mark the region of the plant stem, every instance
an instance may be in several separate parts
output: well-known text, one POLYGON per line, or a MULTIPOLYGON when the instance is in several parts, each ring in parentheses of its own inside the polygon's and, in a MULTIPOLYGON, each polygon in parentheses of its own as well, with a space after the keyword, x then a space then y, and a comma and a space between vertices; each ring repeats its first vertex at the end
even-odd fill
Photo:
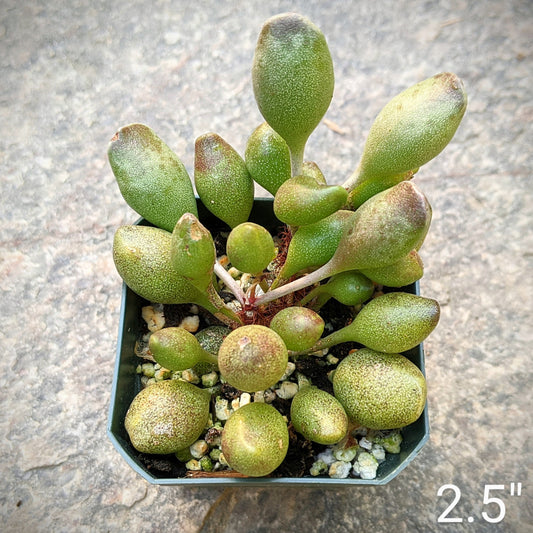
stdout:
POLYGON ((212 281, 207 287, 205 292, 206 300, 205 304, 200 303, 200 305, 207 306, 206 309, 213 313, 215 317, 231 327, 235 327, 235 325, 242 325, 242 322, 235 312, 225 304, 219 295, 212 281))
POLYGON ((312 300, 316 298, 315 302, 310 308, 317 312, 331 297, 331 295, 323 291, 322 286, 319 286, 307 294, 299 303, 300 306, 304 306, 312 300))
POLYGON ((218 368, 218 357, 205 350, 204 349, 201 356, 199 359, 200 362, 205 362, 207 363, 216 365, 218 368))
POLYGON ((305 143, 302 147, 297 150, 290 149, 291 163, 291 171, 292 177, 301 175, 303 171, 303 163, 305 143))
POLYGON ((347 341, 344 334, 345 333, 344 328, 339 329, 328 336, 322 338, 310 349, 306 351, 307 354, 319 351, 347 341))
POLYGON ((351 192, 355 186, 359 178, 360 174, 360 165, 359 163, 357 167, 355 170, 352 174, 342 185, 342 187, 346 189, 349 192, 351 192))
POLYGON ((270 302, 288 294, 292 293, 319 282, 323 279, 332 275, 329 264, 329 262, 308 275, 295 280, 287 284, 270 291, 257 298, 254 303, 257 306, 270 302))
POLYGON ((280 284, 280 283, 283 284, 286 280, 286 279, 281 277, 278 275, 271 284, 270 289, 272 291, 277 288, 280 284))
POLYGON ((234 295, 243 307, 245 303, 245 295, 241 288, 237 283, 222 265, 216 260, 214 267, 214 271, 217 276, 221 279, 228 288, 234 295))
POLYGON ((262 279, 259 284, 259 285, 263 291, 263 293, 266 293, 269 289, 269 287, 267 281, 264 279, 262 279))
POLYGON ((344 342, 348 342, 348 339, 345 339, 343 333, 344 328, 335 332, 326 337, 319 339, 315 345, 309 349, 297 352, 296 351, 290 352, 290 355, 297 358, 307 356, 313 353, 318 352, 325 349, 340 343, 344 342), (336 334, 341 331, 343 332, 338 335, 336 334))

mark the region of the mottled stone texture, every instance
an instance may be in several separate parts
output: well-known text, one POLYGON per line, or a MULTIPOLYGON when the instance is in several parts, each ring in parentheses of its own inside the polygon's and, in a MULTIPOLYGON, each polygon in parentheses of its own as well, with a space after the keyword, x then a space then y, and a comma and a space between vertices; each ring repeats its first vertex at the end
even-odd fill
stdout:
POLYGON ((487 0, 340 2, 303 1, 185 2, 134 0, 129 2, 4 0, 0 14, 0 65, 2 81, 0 119, 2 214, 0 221, 0 289, 2 297, 0 427, 2 446, 0 508, 2 531, 178 531, 182 532, 351 531, 532 531, 531 485, 527 479, 531 453, 532 231, 532 45, 533 5, 530 0, 487 0), (136 220, 136 215, 123 203, 106 159, 107 143, 119 126, 136 121, 148 123, 180 156, 191 173, 195 137, 215 130, 242 154, 249 134, 262 121, 253 100, 250 73, 254 45, 264 18, 290 8, 308 16, 324 31, 332 52, 337 80, 332 107, 310 140, 308 154, 318 163, 331 184, 341 183, 354 168, 373 118, 388 99, 413 83, 441 71, 452 70, 464 80, 470 99, 468 112, 454 140, 438 158, 424 167, 415 179, 433 204, 434 222, 421 253, 427 267, 421 292, 442 302, 442 321, 426 343, 432 438, 415 462, 387 487, 335 489, 196 489, 150 486, 130 470, 108 441, 105 431, 118 323, 121 286, 110 256, 115 226, 136 220), (497 515, 496 505, 482 506, 483 485, 523 482, 522 497, 502 496, 508 508, 503 522, 491 525, 481 520, 481 510, 497 515), (450 515, 466 518, 463 524, 438 525, 437 518, 451 500, 451 492, 438 499, 439 486, 450 483, 462 488, 462 499, 450 515))

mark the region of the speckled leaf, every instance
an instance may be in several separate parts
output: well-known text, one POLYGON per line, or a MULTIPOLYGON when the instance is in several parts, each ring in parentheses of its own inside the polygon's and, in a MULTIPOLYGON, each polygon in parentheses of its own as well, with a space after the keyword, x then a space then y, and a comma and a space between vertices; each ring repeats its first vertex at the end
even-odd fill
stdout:
POLYGON ((215 133, 207 133, 197 139, 195 145, 195 171, 194 176, 196 188, 199 196, 206 208, 232 228, 248 220, 253 205, 254 195, 254 188, 253 181, 242 158, 225 140, 215 133))
POLYGON ((351 227, 344 233, 336 253, 328 264, 330 275, 341 271, 383 267, 397 261, 411 251, 427 233, 431 220, 431 208, 424 195, 410 182, 402 182, 397 185, 376 195, 362 205, 355 213, 351 227))
POLYGON ((467 104, 467 97, 463 83, 454 73, 444 72, 422 81, 407 89, 392 99, 379 113, 369 132, 357 173, 357 179, 354 184, 355 189, 350 196, 351 203, 357 207, 374 194, 409 177, 423 165, 439 154, 452 139, 464 115, 467 104))
POLYGON ((354 215, 353 211, 339 210, 333 214, 313 224, 300 227, 293 236, 288 249, 286 260, 279 274, 280 279, 287 279, 303 269, 318 267, 328 262, 333 256, 344 232, 354 215))
POLYGON ((279 135, 265 122, 258 127, 252 134, 248 140, 245 152, 245 160, 246 166, 253 180, 264 188, 274 196, 281 184, 291 177, 291 162, 289 149, 283 138, 279 135))
POLYGON ((296 431, 300 433, 308 440, 322 444, 330 445, 339 442, 346 434, 348 427, 348 418, 344 409, 336 398, 325 391, 313 386, 308 386, 300 390, 293 399, 291 405, 291 421, 296 431))
POLYGON ((201 290, 205 290, 211 281, 216 257, 215 245, 211 234, 192 213, 185 213, 178 221, 172 233, 171 244, 171 262, 177 273, 184 277, 201 290))
POLYGON ((130 124, 119 129, 108 146, 108 157, 122 195, 130 207, 153 224, 168 231, 172 231, 178 219, 187 212, 197 215, 196 201, 191 181, 185 167, 176 155, 149 127, 142 124, 130 124))
POLYGON ((174 380, 165 380, 143 389, 134 399, 126 415, 125 426, 134 447, 141 452, 148 453, 167 454, 176 452, 191 444, 198 438, 208 421, 209 413, 210 394, 206 391, 184 381, 174 380))
POLYGON ((292 178, 284 182, 277 191, 274 201, 274 211, 277 218, 288 225, 301 226, 314 223, 333 214, 345 204, 347 199, 347 192, 343 187, 336 185, 329 186, 318 183, 315 177, 300 175, 292 178))
POLYGON ((439 321, 440 313, 440 307, 436 300, 402 292, 392 292, 377 297, 368 302, 349 325, 320 340, 314 347, 321 349, 345 342, 357 342, 377 351, 389 353, 404 352, 420 344, 434 329, 439 321))
POLYGON ((293 175, 300 174, 304 148, 309 136, 319 123, 329 106, 333 94, 334 78, 332 59, 325 39, 322 33, 310 20, 296 13, 284 13, 273 17, 266 21, 261 31, 255 51, 252 72, 254 94, 260 111, 272 128, 285 139, 290 149, 293 160, 293 175))
POLYGON ((403 427, 416 421, 422 413, 426 402, 427 391, 425 378, 419 368, 401 354, 386 354, 365 348, 349 354, 338 366, 333 377, 334 395, 343 406, 351 421, 371 429, 393 429, 403 427))
POLYGON ((384 285, 388 287, 404 287, 422 278, 424 271, 423 263, 417 251, 413 250, 408 254, 401 258, 393 264, 378 268, 362 270, 363 274, 376 283, 384 285))

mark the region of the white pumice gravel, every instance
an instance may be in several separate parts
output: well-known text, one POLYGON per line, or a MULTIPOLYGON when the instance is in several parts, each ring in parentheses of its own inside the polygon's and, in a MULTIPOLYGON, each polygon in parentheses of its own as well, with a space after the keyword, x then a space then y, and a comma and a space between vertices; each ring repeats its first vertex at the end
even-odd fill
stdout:
POLYGON ((237 269, 234 267, 230 267, 228 270, 228 272, 233 279, 237 279, 241 274, 241 272, 237 269))
POLYGON ((288 381, 283 381, 281 385, 275 392, 279 398, 288 400, 293 398, 298 392, 298 387, 297 383, 292 382, 288 381))
POLYGON ((335 458, 333 454, 333 451, 331 447, 328 447, 327 449, 322 452, 317 456, 317 460, 322 461, 328 466, 335 462, 335 458))
POLYGON ((358 476, 362 479, 375 479, 377 473, 378 463, 375 457, 371 454, 367 452, 360 452, 356 460, 353 465, 353 471, 354 475, 358 476))
POLYGON ((254 393, 253 400, 254 402, 258 402, 265 403, 265 391, 258 391, 254 393))
POLYGON ((351 462, 336 461, 330 465, 328 473, 330 478, 343 479, 348 477, 352 468, 351 462))
POLYGON ((380 432, 370 431, 362 427, 358 427, 352 431, 351 435, 356 440, 356 444, 347 448, 344 441, 328 447, 317 456, 309 471, 310 475, 315 476, 323 474, 321 465, 325 464, 329 469, 327 473, 331 477, 338 476, 340 471, 337 466, 333 470, 329 467, 335 463, 342 462, 351 465, 351 476, 363 479, 375 479, 379 465, 385 461, 387 453, 399 453, 402 437, 399 430, 380 432))
POLYGON ((338 448, 333 447, 333 455, 335 459, 339 461, 350 462, 354 460, 360 448, 356 445, 348 448, 342 446, 338 448))
POLYGON ((200 439, 194 442, 189 448, 189 450, 194 459, 199 459, 203 457, 203 456, 207 454, 209 450, 209 446, 205 440, 200 439))
POLYGON ((384 437, 382 437, 378 440, 378 444, 382 445, 386 452, 393 453, 400 453, 400 446, 402 442, 402 436, 399 431, 395 431, 384 437))
POLYGON ((311 467, 310 470, 310 474, 314 477, 328 472, 328 465, 323 461, 319 459, 319 460, 315 461, 311 467))
POLYGON ((297 381, 299 390, 300 390, 306 386, 311 385, 311 381, 303 374, 301 373, 297 373, 297 381))
POLYGON ((201 465, 198 459, 190 459, 185 465, 185 467, 189 470, 195 471, 199 471, 202 470, 201 465))
POLYGON ((240 397, 239 402, 239 406, 241 407, 250 403, 251 403, 251 396, 249 393, 245 392, 243 392, 240 397))
POLYGON ((214 386, 218 383, 219 379, 218 373, 214 371, 211 372, 206 374, 203 374, 201 377, 202 385, 207 388, 213 387, 214 386))
POLYGON ((191 333, 194 333, 198 331, 200 323, 200 319, 198 315, 191 315, 193 316, 188 316, 186 317, 180 322, 179 327, 181 327, 187 331, 191 333))
POLYGON ((262 288, 259 284, 257 284, 254 289, 255 297, 258 297, 264 294, 264 290, 262 288))
POLYGON ((200 378, 192 368, 191 369, 187 369, 183 371, 181 376, 183 380, 187 381, 190 383, 195 384, 199 384, 201 380, 200 378))
POLYGON ((328 364, 333 365, 337 365, 339 361, 339 358, 336 357, 331 354, 328 353, 326 359, 328 364))
POLYGON ((155 373, 155 369, 154 364, 150 363, 145 363, 141 365, 142 373, 145 376, 150 377, 154 377, 155 373))
POLYGON ((215 401, 215 415, 217 419, 223 421, 227 420, 231 416, 232 412, 228 404, 228 400, 220 397, 217 397, 215 401))
POLYGON ((146 323, 148 328, 150 332, 154 332, 159 330, 163 328, 165 324, 165 318, 163 312, 163 306, 157 305, 150 305, 142 308, 142 317, 146 323))
POLYGON ((377 444, 373 444, 372 447, 371 452, 378 462, 380 464, 385 461, 386 455, 385 449, 381 445, 377 444))
POLYGON ((226 459, 223 453, 220 453, 219 457, 219 461, 221 465, 229 467, 229 464, 226 459))
POLYGON ((264 391, 264 399, 265 403, 272 403, 276 398, 276 394, 272 389, 268 389, 264 391))
POLYGON ((160 369, 155 370, 154 375, 155 380, 158 381, 162 381, 170 378, 171 376, 171 371, 167 369, 163 368, 158 368, 160 369))
POLYGON ((286 368, 285 372, 281 378, 280 377, 280 381, 286 381, 294 372, 296 368, 296 364, 291 361, 289 361, 286 368))
POLYGON ((247 289, 251 287, 252 281, 252 277, 249 273, 245 273, 241 276, 240 280, 240 284, 242 289, 246 292, 247 289))
POLYGON ((359 446, 365 450, 369 451, 372 449, 373 443, 365 437, 362 437, 359 441, 359 446))
POLYGON ((320 358, 325 356, 328 354, 329 350, 329 348, 324 348, 324 349, 314 352, 313 352, 309 355, 320 358))

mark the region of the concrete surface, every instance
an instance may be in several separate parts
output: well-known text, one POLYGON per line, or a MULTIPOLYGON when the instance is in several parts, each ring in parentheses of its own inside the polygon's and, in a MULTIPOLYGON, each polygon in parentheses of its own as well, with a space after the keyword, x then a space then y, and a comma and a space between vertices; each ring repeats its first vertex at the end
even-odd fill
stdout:
POLYGON ((2 531, 177 531, 181 532, 352 531, 532 531, 530 468, 531 463, 532 221, 532 69, 533 5, 530 0, 487 0, 336 2, 303 1, 187 2, 132 0, 128 2, 3 0, 0 15, 0 150, 1 158, 0 281, 2 294, 0 436, 2 444, 0 514, 2 531), (148 123, 180 156, 192 171, 194 137, 215 130, 242 152, 248 135, 261 121, 251 91, 250 66, 258 32, 266 17, 292 9, 310 17, 325 32, 334 59, 337 79, 334 100, 326 116, 337 128, 322 124, 312 136, 306 155, 317 161, 331 183, 341 183, 353 169, 374 116, 389 98, 413 83, 441 71, 452 70, 464 79, 470 100, 468 112, 454 140, 438 158, 422 168, 416 180, 434 206, 434 221, 422 254, 426 264, 422 293, 441 300, 443 313, 439 327, 426 342, 432 439, 414 463, 388 486, 340 490, 194 489, 151 486, 134 474, 113 449, 105 433, 119 314, 120 282, 111 258, 111 239, 117 226, 137 219, 122 200, 106 159, 107 143, 119 126, 136 121, 148 123), (483 505, 483 493, 488 484, 505 485, 506 490, 489 492, 505 501, 506 515, 498 525, 483 521, 481 512, 498 515, 497 504, 483 505), (455 483, 463 495, 448 517, 463 517, 463 523, 436 523, 454 494, 437 495, 440 486, 455 483), (523 483, 522 496, 510 496, 509 483, 523 483))

